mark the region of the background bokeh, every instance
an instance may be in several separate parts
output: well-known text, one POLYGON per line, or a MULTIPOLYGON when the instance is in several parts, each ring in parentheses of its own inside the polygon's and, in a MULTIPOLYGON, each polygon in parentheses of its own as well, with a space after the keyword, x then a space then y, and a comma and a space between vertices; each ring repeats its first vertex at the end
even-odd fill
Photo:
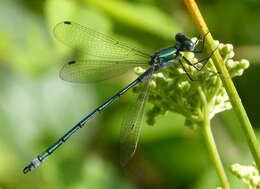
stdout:
MULTIPOLYGON (((203 189, 216 188, 220 184, 199 130, 192 130, 184 126, 184 117, 171 113, 160 117, 154 127, 144 124, 138 149, 134 158, 124 169, 119 165, 119 146, 120 124, 126 108, 134 98, 131 91, 100 114, 37 169, 25 176, 21 170, 37 155, 44 150, 76 123, 87 114, 128 83, 134 78, 134 74, 127 75, 105 82, 85 85, 68 83, 60 80, 58 74, 62 64, 68 61, 72 51, 54 39, 52 30, 56 23, 66 20, 71 20, 90 27, 150 52, 172 45, 174 41, 174 35, 178 32, 183 32, 189 36, 197 36, 198 32, 182 0, 41 0, 0 0, 0 189, 22 188, 55 189, 65 188, 82 189, 108 189, 116 188, 121 189, 154 188, 203 189)), ((259 20, 260 12, 260 0, 200 0, 198 4, 214 37, 224 43, 232 43, 235 48, 237 58, 247 58, 252 64, 242 77, 238 77, 234 81, 257 134, 259 136, 260 91, 258 86, 260 69, 260 24, 259 20)), ((212 127, 216 141, 230 181, 232 188, 241 189, 246 187, 236 177, 230 174, 229 167, 232 163, 251 164, 252 159, 237 119, 232 110, 219 114, 212 122, 212 127)))

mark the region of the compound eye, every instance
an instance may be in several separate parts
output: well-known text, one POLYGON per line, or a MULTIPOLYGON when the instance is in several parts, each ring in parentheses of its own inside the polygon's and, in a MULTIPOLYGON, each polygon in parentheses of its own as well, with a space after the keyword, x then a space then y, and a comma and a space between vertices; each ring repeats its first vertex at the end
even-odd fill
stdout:
POLYGON ((186 41, 184 42, 185 48, 189 51, 194 51, 195 46, 194 45, 191 41, 186 41))
POLYGON ((182 33, 177 33, 175 36, 175 40, 181 43, 185 41, 186 39, 185 35, 182 33))

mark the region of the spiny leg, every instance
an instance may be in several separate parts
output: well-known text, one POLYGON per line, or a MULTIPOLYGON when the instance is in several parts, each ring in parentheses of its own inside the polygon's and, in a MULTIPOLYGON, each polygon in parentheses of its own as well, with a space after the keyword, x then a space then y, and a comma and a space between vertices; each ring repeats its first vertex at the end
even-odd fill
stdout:
MULTIPOLYGON (((196 69, 197 71, 201 71, 205 66, 208 62, 205 64, 204 63, 202 68, 199 68, 197 67, 189 61, 184 55, 183 58, 188 64, 189 65, 196 69)), ((207 70, 208 72, 212 72, 214 76, 215 75, 218 74, 210 70, 207 70)))
MULTIPOLYGON (((202 47, 200 50, 196 50, 195 52, 195 50, 191 52, 195 53, 199 53, 198 54, 203 52, 204 51, 205 41, 206 36, 210 33, 208 31, 204 36, 202 42, 202 47)), ((200 34, 199 37, 194 44, 196 45, 200 39, 200 34)))
POLYGON ((189 64, 187 65, 189 65, 193 67, 198 71, 201 71, 208 63, 208 61, 214 53, 218 48, 218 45, 211 53, 208 57, 202 59, 194 63, 192 63, 184 56, 181 57, 189 64), (203 65, 201 66, 203 67, 199 68, 195 65, 199 64, 200 63, 203 65), (203 62, 206 62, 204 65, 203 62))
MULTIPOLYGON (((190 74, 187 70, 183 64, 181 60, 179 60, 180 63, 183 69, 191 81, 199 81, 203 79, 205 78, 203 78, 193 79, 190 74)), ((209 72, 212 72, 212 74, 207 77, 212 77, 220 73, 216 73, 210 70, 206 70, 209 72)))
POLYGON ((199 41, 200 41, 201 35, 199 34, 196 41, 195 41, 194 45, 196 46, 199 41))
POLYGON ((192 78, 188 71, 186 69, 181 60, 179 60, 179 62, 181 65, 183 69, 191 81, 197 81, 197 80, 192 78))
POLYGON ((218 48, 219 44, 210 54, 209 56, 200 60, 195 63, 192 64, 195 66, 200 63, 202 63, 203 64, 201 68, 199 68, 199 72, 200 71, 205 67, 208 62, 208 61, 218 48), (204 65, 203 62, 206 62, 204 65))

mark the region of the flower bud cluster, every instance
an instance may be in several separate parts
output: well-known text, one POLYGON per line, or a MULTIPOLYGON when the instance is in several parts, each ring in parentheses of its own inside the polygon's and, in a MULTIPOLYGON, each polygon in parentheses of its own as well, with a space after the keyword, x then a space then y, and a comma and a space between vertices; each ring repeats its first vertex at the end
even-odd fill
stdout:
POLYGON ((238 164, 233 164, 231 167, 231 169, 232 173, 236 175, 239 178, 247 185, 249 189, 259 189, 260 187, 260 178, 258 170, 256 167, 256 165, 254 164, 250 166, 245 166, 238 164))

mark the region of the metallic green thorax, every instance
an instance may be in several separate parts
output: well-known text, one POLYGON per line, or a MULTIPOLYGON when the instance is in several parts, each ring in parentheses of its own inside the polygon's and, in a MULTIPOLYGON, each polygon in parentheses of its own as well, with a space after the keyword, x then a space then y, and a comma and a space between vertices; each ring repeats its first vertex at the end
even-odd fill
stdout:
POLYGON ((175 44, 175 46, 164 49, 156 53, 155 54, 158 59, 159 57, 159 61, 158 68, 159 70, 167 67, 174 62, 177 62, 179 59, 178 50, 176 46, 175 44))
POLYGON ((177 49, 174 47, 176 46, 168 48, 167 48, 160 51, 159 52, 159 57, 163 60, 164 60, 163 62, 175 59, 177 56, 176 51, 177 53, 177 49))

